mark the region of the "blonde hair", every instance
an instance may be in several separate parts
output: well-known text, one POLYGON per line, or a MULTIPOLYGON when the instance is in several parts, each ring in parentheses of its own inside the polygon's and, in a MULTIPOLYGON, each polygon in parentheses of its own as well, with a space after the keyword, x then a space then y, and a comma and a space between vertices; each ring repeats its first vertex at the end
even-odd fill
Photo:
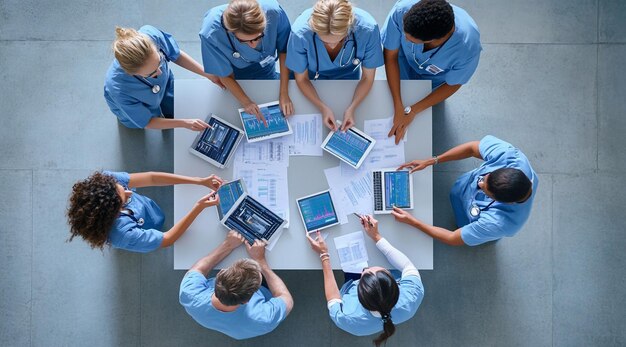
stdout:
POLYGON ((266 17, 258 2, 254 0, 232 0, 223 13, 223 17, 224 25, 228 31, 250 35, 260 33, 264 31, 266 26, 266 17))
POLYGON ((354 20, 352 5, 348 0, 319 0, 315 5, 308 23, 312 30, 319 35, 332 35, 343 36, 347 35, 351 28, 354 20))
POLYGON ((112 45, 112 48, 115 56, 123 70, 130 74, 134 73, 143 66, 152 53, 156 51, 156 46, 152 40, 147 36, 131 28, 116 27, 116 38, 112 45))

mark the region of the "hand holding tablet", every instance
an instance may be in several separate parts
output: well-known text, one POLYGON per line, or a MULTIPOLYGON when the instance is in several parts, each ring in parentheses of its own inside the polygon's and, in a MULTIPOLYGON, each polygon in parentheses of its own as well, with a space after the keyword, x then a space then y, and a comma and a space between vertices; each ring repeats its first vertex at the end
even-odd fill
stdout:
MULTIPOLYGON (((344 132, 338 131, 330 132, 327 137, 321 145, 322 149, 333 155, 356 169, 358 169, 364 161, 367 156, 373 148, 376 142, 376 140, 354 127, 352 127, 344 132)), ((340 126, 342 123, 338 122, 340 126)))

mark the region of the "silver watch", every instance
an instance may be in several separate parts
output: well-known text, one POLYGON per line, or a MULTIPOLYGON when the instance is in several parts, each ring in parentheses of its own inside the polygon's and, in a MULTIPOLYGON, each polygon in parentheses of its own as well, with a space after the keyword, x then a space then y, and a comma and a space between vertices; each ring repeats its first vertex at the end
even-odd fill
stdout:
POLYGON ((408 115, 411 111, 412 110, 411 106, 406 106, 404 110, 405 115, 408 115))

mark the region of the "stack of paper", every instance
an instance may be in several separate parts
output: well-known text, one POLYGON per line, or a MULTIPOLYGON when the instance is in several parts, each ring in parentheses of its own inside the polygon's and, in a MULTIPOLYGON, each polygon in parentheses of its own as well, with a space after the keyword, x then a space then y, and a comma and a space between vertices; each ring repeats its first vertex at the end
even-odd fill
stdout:
POLYGON ((293 133, 282 138, 289 151, 289 155, 304 156, 322 156, 323 152, 321 145, 323 141, 322 136, 322 118, 321 114, 304 114, 290 116, 288 119, 292 129, 293 133))
POLYGON ((335 247, 338 253, 342 269, 345 273, 361 273, 364 268, 368 266, 368 255, 365 246, 365 239, 362 231, 359 231, 344 235, 334 238, 335 247))

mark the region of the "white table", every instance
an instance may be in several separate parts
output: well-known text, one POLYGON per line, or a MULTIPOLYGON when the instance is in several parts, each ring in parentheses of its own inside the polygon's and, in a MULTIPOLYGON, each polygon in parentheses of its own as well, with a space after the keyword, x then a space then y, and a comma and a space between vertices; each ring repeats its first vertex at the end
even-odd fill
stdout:
MULTIPOLYGON (((288 171, 290 207, 290 227, 285 229, 273 250, 265 255, 273 269, 321 269, 318 255, 310 249, 296 204, 296 199, 328 188, 323 169, 339 166, 339 160, 327 153, 320 157, 291 156, 288 171)), ((207 80, 175 80, 175 113, 178 118, 204 118, 211 112, 242 128, 237 111, 239 104, 227 91, 223 91, 207 80)), ((181 238, 174 244, 174 269, 187 269, 221 243, 228 230, 220 224, 215 208, 207 208, 195 221, 181 238)), ((393 245, 406 254, 419 269, 433 269, 433 240, 420 231, 401 223, 396 222, 391 215, 378 215, 380 232, 393 245)), ((219 169, 187 152, 197 133, 186 129, 175 129, 174 134, 174 171, 178 174, 197 176, 216 174, 227 180, 232 178, 232 165, 226 169, 219 169)), ((405 146, 405 156, 407 160, 430 157, 432 153, 432 111, 428 109, 420 114, 411 125, 405 146)), ((363 120, 391 117, 393 108, 386 80, 377 80, 368 96, 362 103, 356 113, 356 127, 363 130, 363 120)), ((320 96, 335 113, 337 119, 341 119, 345 108, 350 102, 357 81, 316 81, 314 84, 320 96)), ((413 175, 415 208, 410 212, 419 219, 432 224, 433 214, 432 170, 429 168, 413 175)), ((192 185, 177 185, 174 189, 174 217, 176 222, 190 211, 194 203, 208 191, 206 187, 192 185)), ((239 81, 243 88, 258 104, 278 100, 278 81, 239 81)), ((330 233, 327 241, 333 269, 341 269, 332 237, 362 230, 357 218, 348 215, 349 223, 327 229, 330 233)), ((431 92, 430 81, 402 81, 403 101, 411 105, 431 92)), ((320 113, 301 93, 294 81, 290 81, 289 92, 297 114, 320 113)), ((379 252, 372 240, 365 235, 370 266, 375 265, 390 267, 384 256, 379 252)), ((245 247, 240 247, 220 263, 217 268, 227 267, 239 258, 246 257, 245 247)), ((324 138, 329 131, 324 127, 324 138)))

